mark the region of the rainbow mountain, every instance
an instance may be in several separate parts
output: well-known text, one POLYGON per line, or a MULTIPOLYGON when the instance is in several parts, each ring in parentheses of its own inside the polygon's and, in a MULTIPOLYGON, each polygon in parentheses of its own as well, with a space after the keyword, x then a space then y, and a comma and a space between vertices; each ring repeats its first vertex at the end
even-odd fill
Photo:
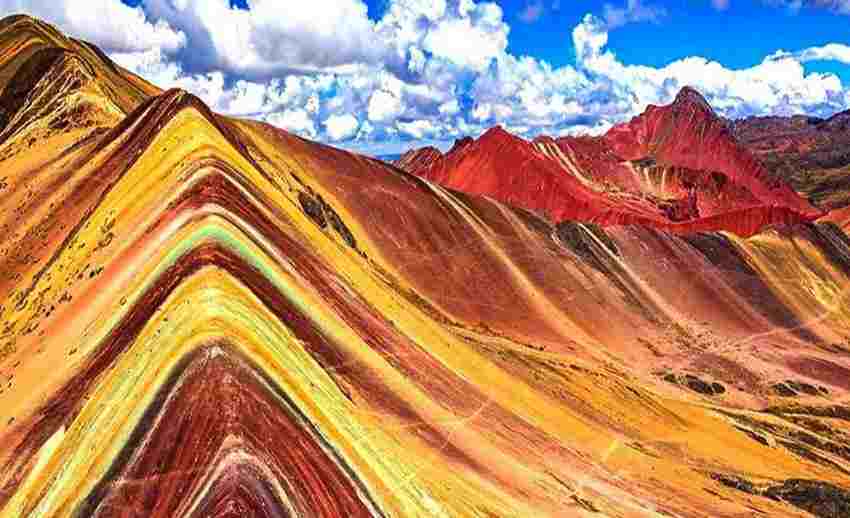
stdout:
MULTIPOLYGON (((838 222, 776 184, 759 196, 780 195, 800 217, 749 228, 676 231, 647 221, 556 219, 477 193, 463 193, 374 159, 317 144, 262 123, 216 115, 197 98, 180 90, 163 91, 112 63, 101 51, 30 17, 16 16, 0 24, 0 517, 545 517, 589 516, 636 517, 846 516, 850 507, 850 240, 838 222)), ((550 142, 531 146, 528 157, 559 156, 550 142)))

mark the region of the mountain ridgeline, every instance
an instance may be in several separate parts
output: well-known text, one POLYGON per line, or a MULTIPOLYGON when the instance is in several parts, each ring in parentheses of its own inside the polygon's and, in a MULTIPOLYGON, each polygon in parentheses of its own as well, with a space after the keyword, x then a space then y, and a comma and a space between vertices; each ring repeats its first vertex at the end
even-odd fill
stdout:
POLYGON ((472 194, 486 196, 533 211, 553 221, 577 221, 605 226, 631 224, 645 225, 680 234, 710 231, 726 231, 747 237, 773 225, 793 225, 814 221, 826 212, 797 192, 782 178, 764 166, 759 156, 736 138, 738 130, 716 114, 705 99, 693 88, 684 88, 670 106, 649 106, 646 112, 626 123, 616 126, 600 137, 541 137, 529 142, 498 127, 486 132, 477 140, 465 139, 444 155, 432 148, 410 151, 394 164, 404 170, 445 186, 472 194))

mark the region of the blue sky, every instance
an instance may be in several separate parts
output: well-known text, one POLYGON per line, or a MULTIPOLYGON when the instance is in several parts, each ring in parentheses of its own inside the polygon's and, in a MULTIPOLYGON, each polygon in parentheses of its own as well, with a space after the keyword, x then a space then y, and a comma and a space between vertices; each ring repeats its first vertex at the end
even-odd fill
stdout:
POLYGON ((680 88, 689 84, 702 92, 720 114, 730 117, 803 113, 825 116, 850 106, 850 0, 613 0, 606 2, 555 0, 310 0, 0 0, 2 14, 24 11, 49 20, 67 32, 97 43, 119 63, 164 87, 180 87, 197 94, 219 112, 263 120, 310 138, 369 153, 393 153, 425 142, 447 147, 457 137, 476 134, 497 123, 528 139, 539 134, 598 133, 643 111, 648 104, 668 103, 680 88))
MULTIPOLYGON (((662 6, 668 13, 655 22, 627 24, 611 34, 610 45, 624 63, 662 66, 674 60, 696 55, 716 60, 731 68, 744 68, 758 64, 764 57, 778 49, 792 50, 822 45, 831 42, 850 42, 850 17, 837 15, 829 9, 782 9, 764 2, 739 0, 722 12, 712 8, 711 3, 694 0, 678 0, 652 4, 662 6)), ((568 33, 588 11, 586 2, 562 2, 559 11, 549 10, 534 23, 522 23, 519 17, 524 0, 501 2, 511 23, 509 49, 518 54, 532 54, 557 66, 574 62, 575 56, 568 33)), ((811 68, 838 73, 846 83, 850 83, 850 66, 834 63, 822 63, 811 68)))

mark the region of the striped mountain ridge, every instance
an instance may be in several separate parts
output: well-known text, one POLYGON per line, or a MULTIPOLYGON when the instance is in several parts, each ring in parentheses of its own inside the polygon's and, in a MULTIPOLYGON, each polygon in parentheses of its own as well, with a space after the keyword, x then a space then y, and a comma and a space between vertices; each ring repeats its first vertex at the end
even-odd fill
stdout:
POLYGON ((24 152, 40 139, 54 139, 53 148, 62 148, 67 140, 76 140, 82 135, 95 135, 115 125, 151 96, 159 94, 159 89, 116 65, 97 48, 87 43, 65 37, 50 25, 27 16, 14 16, 4 19, 0 29, 0 141, 0 160, 24 152))
MULTIPOLYGON (((749 237, 717 232, 678 234, 649 225, 554 224, 522 208, 449 189, 373 159, 317 144, 262 123, 220 116, 185 91, 153 92, 94 132, 50 126, 50 109, 16 111, 21 128, 44 127, 45 136, 3 159, 0 183, 0 502, 0 517, 99 517, 598 516, 820 516, 847 503, 850 310, 844 299, 850 285, 850 238, 834 223, 809 223, 762 228, 749 237)), ((97 53, 76 55, 103 93, 108 60, 97 53)), ((120 90, 117 97, 91 95, 86 101, 103 110, 139 92, 120 90)), ((62 81, 44 85, 42 96, 59 100, 77 95, 62 81)), ((517 151, 533 162, 544 154, 533 146, 517 151)), ((5 29, 3 38, 22 42, 30 37, 5 29)), ((22 29, 46 24, 16 19, 22 29)), ((474 153, 476 143, 463 141, 458 147, 474 153)), ((496 133, 506 150, 515 144, 496 133)))
POLYGON ((26 15, 17 15, 4 18, 0 27, 0 85, 4 90, 21 68, 31 61, 39 61, 38 56, 42 50, 48 50, 55 54, 61 52, 77 56, 83 67, 87 67, 92 73, 97 75, 100 87, 108 94, 109 100, 127 114, 145 99, 160 92, 158 88, 141 78, 115 64, 99 49, 90 43, 65 36, 51 25, 26 15))

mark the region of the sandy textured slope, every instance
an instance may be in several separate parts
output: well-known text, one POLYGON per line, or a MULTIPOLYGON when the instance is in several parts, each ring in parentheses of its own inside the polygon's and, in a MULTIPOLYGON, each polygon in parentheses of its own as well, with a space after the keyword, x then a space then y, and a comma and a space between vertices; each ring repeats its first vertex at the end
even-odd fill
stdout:
MULTIPOLYGON (((0 217, 4 226, 0 256, 0 517, 92 516, 303 516, 537 517, 542 516, 844 516, 850 501, 850 314, 845 299, 850 281, 850 239, 831 223, 776 226, 744 239, 730 233, 671 234, 646 226, 553 225, 531 214, 494 201, 454 192, 371 159, 312 143, 260 123, 220 118, 184 91, 149 96, 101 132, 54 133, 4 162, 0 217)), ((87 59, 97 86, 105 88, 107 62, 87 59)), ((21 120, 35 126, 54 113, 35 110, 21 120)), ((109 94, 92 101, 98 109, 121 105, 109 94)))

